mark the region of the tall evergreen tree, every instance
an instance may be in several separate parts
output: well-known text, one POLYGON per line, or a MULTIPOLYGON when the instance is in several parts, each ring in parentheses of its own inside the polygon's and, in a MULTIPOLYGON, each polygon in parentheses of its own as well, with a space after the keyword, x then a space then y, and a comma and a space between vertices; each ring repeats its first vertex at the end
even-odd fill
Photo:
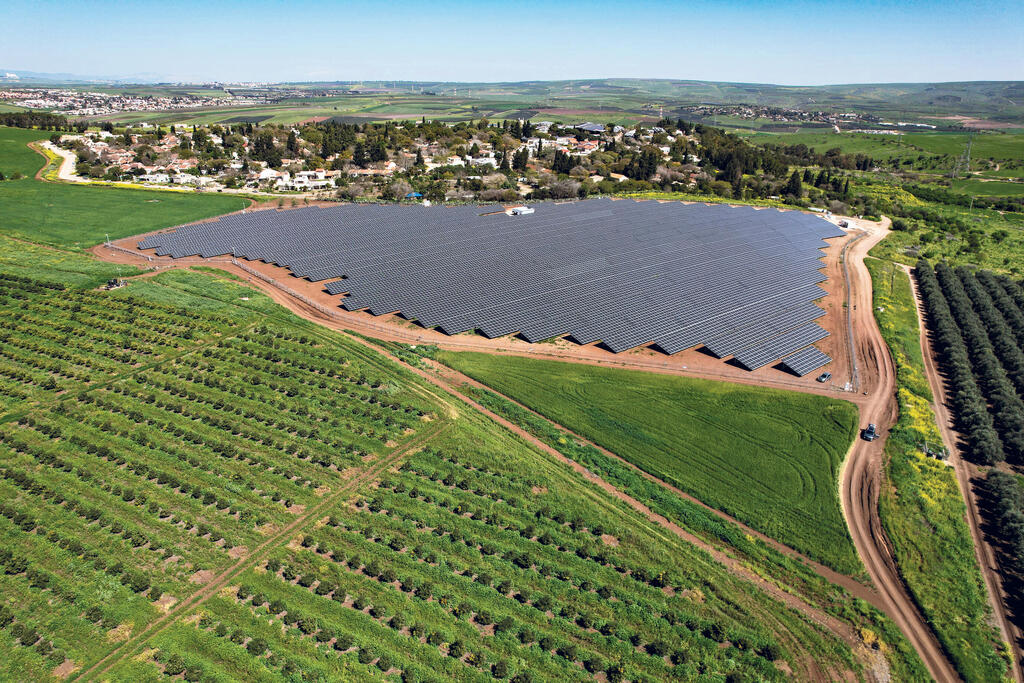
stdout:
POLYGON ((799 170, 794 170, 786 186, 786 193, 794 196, 798 198, 802 197, 803 193, 802 179, 799 170))
POLYGON ((363 142, 360 141, 356 143, 353 154, 353 163, 362 168, 366 167, 368 161, 363 142))

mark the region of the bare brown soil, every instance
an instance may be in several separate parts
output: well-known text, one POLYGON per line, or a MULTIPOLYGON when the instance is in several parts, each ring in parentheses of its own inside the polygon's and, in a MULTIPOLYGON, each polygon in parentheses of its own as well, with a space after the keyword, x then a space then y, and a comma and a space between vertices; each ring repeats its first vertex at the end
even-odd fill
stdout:
POLYGON ((958 121, 966 128, 971 128, 981 130, 990 130, 1011 129, 1019 127, 1017 124, 987 120, 963 115, 949 115, 947 116, 938 116, 924 117, 939 120, 947 120, 958 121))
POLYGON ((925 369, 934 398, 933 409, 936 413, 938 426, 955 472, 960 491, 966 502, 967 512, 966 518, 971 532, 976 555, 986 586, 988 598, 1004 641, 1009 645, 1012 658, 1011 673, 1015 681, 1022 681, 1021 663, 1022 659, 1021 645, 1022 637, 1021 631, 1010 617, 998 557, 981 528, 982 519, 975 489, 975 484, 983 478, 977 466, 965 460, 958 446, 962 441, 961 435, 954 429, 953 417, 947 407, 946 386, 937 364, 924 318, 924 310, 915 279, 910 276, 910 267, 904 266, 910 280, 915 302, 921 334, 921 348, 925 363, 925 369))
POLYGON ((154 603, 159 610, 166 613, 177 601, 177 598, 169 594, 165 594, 154 603))
POLYGON ((203 585, 207 584, 215 575, 212 570, 200 570, 195 573, 190 579, 191 582, 196 584, 203 585))
POLYGON ((66 659, 52 671, 52 675, 58 679, 65 679, 79 667, 72 659, 66 659))

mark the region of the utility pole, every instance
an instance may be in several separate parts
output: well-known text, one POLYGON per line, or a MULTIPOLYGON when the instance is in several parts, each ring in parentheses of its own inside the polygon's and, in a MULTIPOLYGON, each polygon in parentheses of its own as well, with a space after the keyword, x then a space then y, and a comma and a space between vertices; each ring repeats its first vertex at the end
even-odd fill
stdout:
MULTIPOLYGON (((972 132, 969 137, 968 143, 965 155, 965 171, 967 175, 970 175, 970 160, 972 148, 974 133, 972 132)), ((973 203, 973 197, 972 200, 973 203)))

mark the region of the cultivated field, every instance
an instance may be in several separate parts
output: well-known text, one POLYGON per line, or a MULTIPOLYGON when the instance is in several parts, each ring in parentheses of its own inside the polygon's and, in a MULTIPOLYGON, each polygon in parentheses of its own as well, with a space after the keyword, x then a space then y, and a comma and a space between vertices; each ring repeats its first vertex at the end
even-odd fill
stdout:
MULTIPOLYGON (((419 374, 353 338, 301 320, 222 271, 182 269, 133 280, 129 288, 105 293, 93 289, 119 269, 84 257, 76 248, 114 237, 227 210, 211 203, 242 199, 66 186, 26 179, 0 183, 0 211, 6 207, 0 237, 0 352, 0 644, 0 679, 223 680, 566 680, 755 680, 868 678, 868 669, 899 681, 924 678, 922 665, 903 637, 874 609, 879 595, 854 582, 865 577, 837 504, 838 469, 858 426, 854 405, 825 397, 583 365, 444 351, 437 357, 550 418, 556 425, 485 389, 466 389, 476 408, 446 393, 410 348, 382 344, 419 374), (673 486, 791 547, 785 548, 671 490, 673 486), (563 431, 558 423, 622 457, 627 464, 563 431), (835 579, 816 562, 804 562, 790 548, 847 574, 835 579), (526 432, 500 427, 500 415, 526 432)), ((955 484, 943 466, 914 453, 914 443, 935 433, 924 379, 910 369, 921 362, 900 272, 888 272, 890 292, 875 287, 899 371, 901 416, 889 444, 891 490, 883 491, 883 516, 903 577, 958 670, 967 680, 991 680, 1003 674, 955 484)), ((963 250, 971 231, 921 243, 971 256, 1013 259, 1017 235, 985 233, 981 249, 963 250)), ((0 170, 38 169, 40 159, 22 145, 42 134, 0 129, 0 170)), ((912 202, 906 190, 868 189, 890 203, 912 202)))
POLYGON ((103 241, 108 233, 111 239, 210 217, 244 208, 249 200, 234 196, 136 190, 120 188, 86 187, 36 180, 34 175, 44 163, 42 157, 26 146, 29 142, 46 139, 48 135, 42 131, 0 127, 0 170, 8 179, 0 183, 0 232, 48 244, 75 247, 87 247, 103 241), (9 179, 19 172, 23 177, 17 180, 9 179))
POLYGON ((798 637, 822 651, 821 664, 843 666, 845 648, 800 621, 783 616, 776 635, 756 625, 774 623, 780 614, 771 602, 758 603, 747 589, 683 543, 661 536, 651 526, 484 421, 466 414, 374 487, 324 510, 320 521, 234 578, 190 617, 154 637, 142 660, 123 661, 114 676, 135 679, 151 677, 177 654, 183 665, 217 676, 267 681, 296 670, 308 677, 373 679, 400 672, 414 680, 474 680, 520 676, 514 680, 585 680, 602 671, 608 680, 739 672, 769 681, 786 677, 773 663, 798 637))
POLYGON ((776 133, 758 133, 747 137, 752 142, 762 144, 796 145, 803 144, 818 152, 823 153, 832 148, 838 148, 847 154, 863 153, 875 159, 894 158, 911 161, 919 168, 952 168, 949 159, 962 155, 966 149, 968 141, 972 139, 971 155, 976 171, 980 162, 984 160, 1001 161, 1014 161, 1024 158, 1024 133, 983 132, 974 134, 957 132, 906 132, 901 135, 819 132, 776 133))
POLYGON ((437 358, 625 458, 650 473, 840 571, 855 574, 861 569, 837 504, 837 471, 856 429, 856 409, 849 403, 803 394, 744 387, 701 380, 575 364, 472 353, 441 352, 437 358))

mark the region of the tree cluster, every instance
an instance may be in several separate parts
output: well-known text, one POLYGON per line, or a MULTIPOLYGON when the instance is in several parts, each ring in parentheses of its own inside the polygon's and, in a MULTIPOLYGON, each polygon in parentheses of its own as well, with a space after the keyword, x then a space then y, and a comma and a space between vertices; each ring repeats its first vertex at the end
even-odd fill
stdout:
POLYGON ((39 111, 29 111, 27 112, 10 112, 0 113, 0 125, 21 128, 36 128, 43 130, 84 132, 89 125, 85 122, 72 123, 65 116, 39 111))

